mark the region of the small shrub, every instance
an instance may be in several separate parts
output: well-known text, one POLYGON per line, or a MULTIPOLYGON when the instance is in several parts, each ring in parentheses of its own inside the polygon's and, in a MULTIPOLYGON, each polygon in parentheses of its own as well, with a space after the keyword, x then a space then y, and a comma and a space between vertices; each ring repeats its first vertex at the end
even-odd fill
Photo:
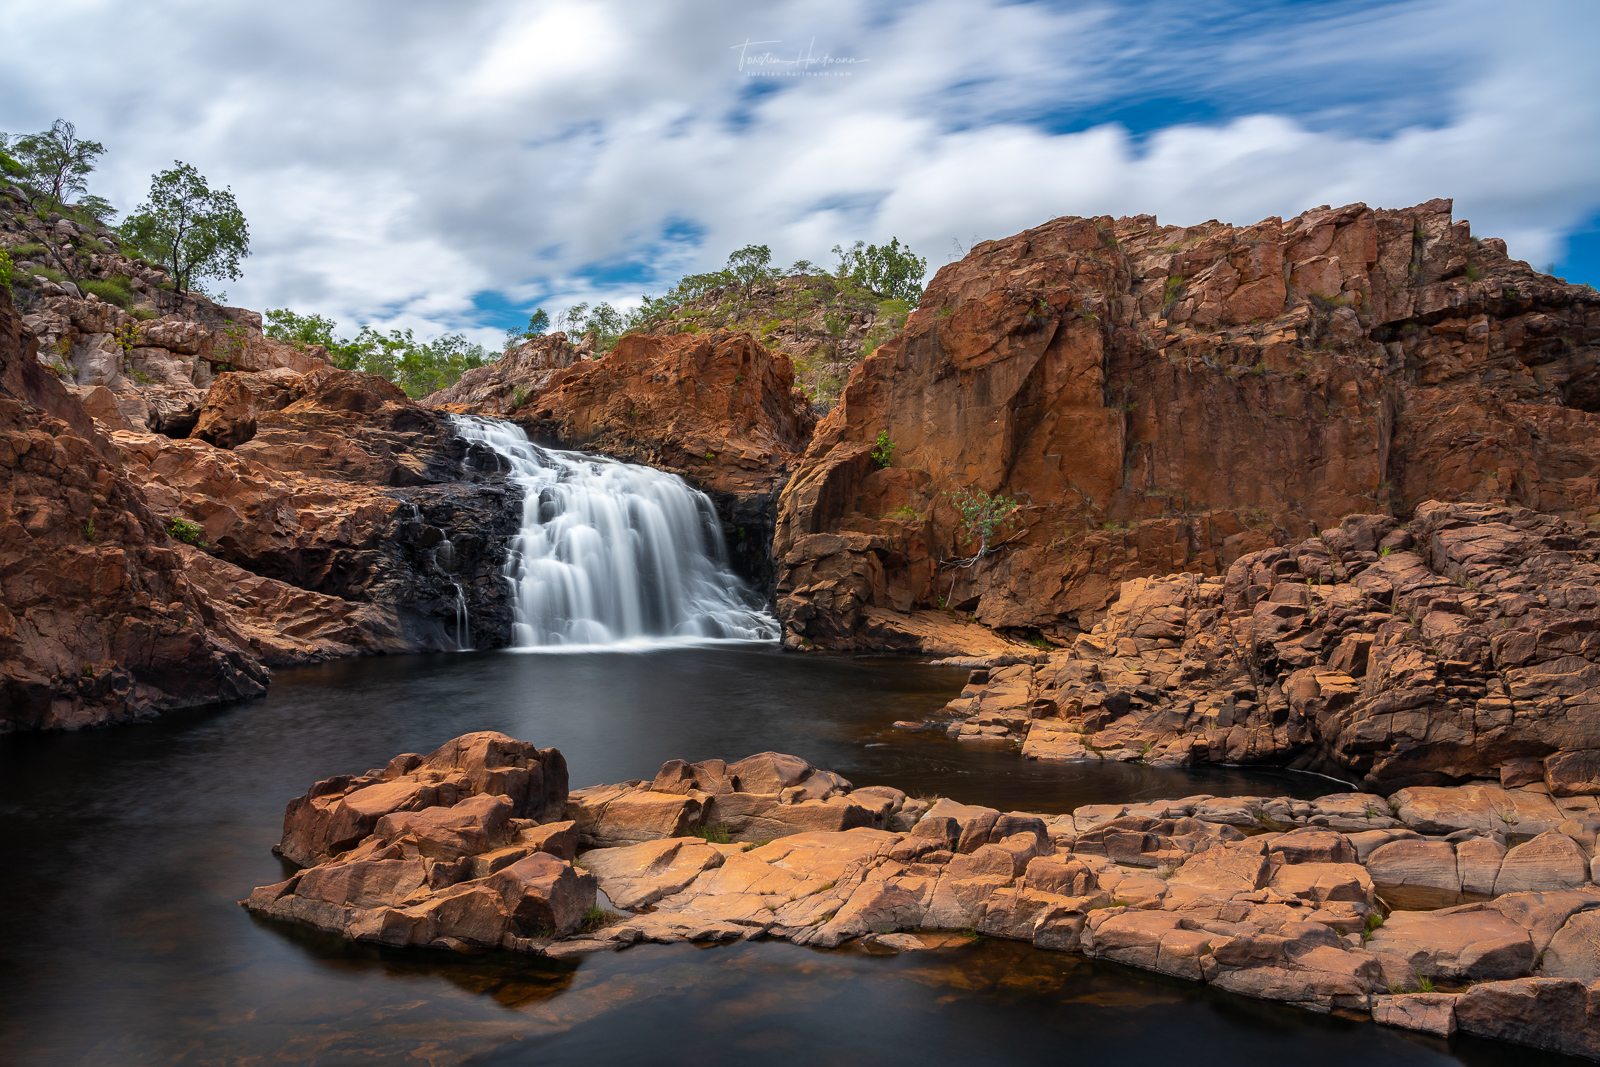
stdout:
POLYGON ((1019 502, 969 487, 951 495, 952 501, 961 518, 959 530, 966 535, 980 539, 980 548, 974 560, 986 555, 991 550, 991 542, 995 537, 1012 529, 1017 523, 1017 513, 1021 506, 1019 502))
POLYGON ((103 280, 87 280, 79 282, 80 291, 93 294, 100 299, 124 309, 130 307, 135 299, 129 278, 122 275, 116 275, 109 279, 103 280))
POLYGON ((871 453, 871 457, 878 468, 883 469, 890 466, 893 453, 898 446, 889 439, 886 431, 879 431, 875 446, 871 453))
POLYGON ((581 930, 586 933, 592 932, 622 920, 626 917, 619 912, 603 910, 596 905, 592 905, 586 910, 581 930))
POLYGON ((714 824, 701 827, 693 831, 692 835, 714 844, 726 844, 731 843, 731 836, 729 828, 726 824, 714 824))
POLYGON ((14 270, 14 264, 10 255, 4 250, 0 250, 0 289, 5 290, 8 294, 12 292, 12 282, 14 270))
POLYGON ((1362 934, 1363 941, 1367 941, 1371 939, 1373 932, 1383 925, 1384 919, 1382 915, 1377 913, 1373 913, 1368 916, 1365 923, 1365 928, 1362 934))
POLYGON ((84 523, 83 530, 84 539, 89 542, 96 541, 96 527, 92 517, 84 523))
POLYGON ((202 537, 203 529, 200 525, 183 519, 179 517, 174 517, 168 521, 166 528, 167 533, 176 540, 198 547, 206 547, 207 543, 202 537))
POLYGON ((1390 546, 1385 545, 1380 547, 1378 554, 1381 557, 1385 557, 1390 554, 1392 550, 1390 546))
POLYGON ((522 407, 526 402, 528 393, 525 388, 518 386, 513 391, 510 410, 514 412, 522 407))

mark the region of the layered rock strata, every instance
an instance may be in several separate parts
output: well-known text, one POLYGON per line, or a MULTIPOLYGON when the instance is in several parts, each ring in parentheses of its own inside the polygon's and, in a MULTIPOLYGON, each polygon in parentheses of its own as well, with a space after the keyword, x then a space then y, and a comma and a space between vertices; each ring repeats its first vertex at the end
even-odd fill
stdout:
POLYGON ((519 528, 520 492, 502 477, 502 462, 490 451, 459 438, 446 419, 414 403, 391 383, 372 375, 322 368, 304 376, 285 371, 224 374, 206 397, 194 436, 177 441, 158 434, 113 433, 112 437, 159 514, 197 524, 212 553, 239 568, 309 592, 371 606, 383 632, 397 636, 376 643, 386 648, 499 647, 509 641, 512 609, 503 573, 508 543, 519 528))
POLYGON ((1503 241, 1475 238, 1443 199, 1406 209, 1326 208, 1251 225, 1159 226, 1154 218, 1062 218, 1002 241, 986 242, 938 272, 904 330, 859 365, 783 494, 774 553, 780 561, 779 608, 793 647, 853 648, 868 610, 957 609, 992 627, 1069 639, 1103 619, 1123 580, 1181 572, 1218 576, 1251 551, 1302 540, 1353 512, 1409 514, 1424 499, 1509 503, 1580 519, 1600 513, 1595 475, 1600 458, 1600 296, 1507 259, 1503 241), (1017 504, 982 536, 986 515, 1017 504), (879 436, 895 446, 884 465, 879 436))
POLYGON ((1127 582, 1103 622, 1042 663, 980 669, 947 709, 950 733, 964 740, 1021 740, 1025 757, 1051 760, 1140 760, 1170 767, 1205 762, 1278 764, 1359 778, 1377 792, 1493 777, 1511 786, 1538 780, 1559 797, 1600 792, 1600 530, 1518 507, 1427 502, 1405 528, 1387 516, 1353 516, 1314 539, 1241 556, 1222 578, 1185 574, 1127 582))
POLYGON ((1593 882, 1599 809, 1593 796, 1561 797, 1538 785, 1499 791, 1419 787, 1391 797, 1346 792, 1313 800, 1200 796, 1130 805, 1088 805, 1054 817, 909 797, 890 787, 859 788, 794 756, 766 752, 740 761, 668 762, 653 779, 566 792, 560 755, 495 734, 470 734, 428 756, 400 755, 386 769, 325 781, 288 805, 282 853, 311 867, 242 901, 251 910, 383 944, 507 948, 562 957, 644 942, 719 941, 772 937, 829 949, 862 938, 889 949, 929 948, 961 941, 935 931, 963 930, 1106 959, 1316 1011, 1366 1014, 1383 1023, 1446 1036, 1461 1031, 1599 1059, 1600 889, 1593 882), (597 889, 619 913, 593 907, 597 889))
POLYGON ((787 358, 764 349, 748 332, 718 331, 708 334, 685 334, 668 338, 629 334, 600 359, 559 333, 522 344, 493 365, 466 372, 455 386, 425 398, 423 404, 445 412, 499 416, 520 424, 533 440, 563 448, 589 450, 676 473, 711 496, 718 509, 735 567, 770 593, 777 578, 771 551, 777 495, 809 439, 815 422, 808 401, 795 391, 793 370, 787 358))
POLYGON ((0 290, 0 732, 21 728, 69 728, 96 722, 137 720, 171 709, 240 699, 261 694, 269 676, 242 636, 210 602, 192 578, 180 552, 120 462, 115 449, 58 380, 37 362, 35 338, 21 324, 8 294, 0 290))

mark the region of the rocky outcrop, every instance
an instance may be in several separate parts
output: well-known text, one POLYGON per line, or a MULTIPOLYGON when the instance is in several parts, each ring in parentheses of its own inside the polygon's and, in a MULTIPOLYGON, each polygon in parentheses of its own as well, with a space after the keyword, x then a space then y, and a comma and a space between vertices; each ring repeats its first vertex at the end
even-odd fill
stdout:
POLYGON ((36 337, 20 322, 8 294, 0 290, 0 731, 24 728, 62 728, 151 717, 161 711, 240 699, 262 694, 269 674, 190 578, 183 557, 118 460, 117 453, 74 398, 36 359, 36 337))
POLYGON ((374 375, 320 368, 304 376, 285 371, 222 374, 205 399, 194 436, 178 441, 159 434, 113 433, 114 441, 160 515, 195 524, 209 551, 239 569, 301 590, 372 608, 365 612, 334 611, 329 623, 354 617, 365 630, 360 640, 336 642, 343 647, 395 650, 504 646, 510 639, 511 607, 503 574, 508 542, 518 532, 520 491, 500 477, 501 462, 492 452, 461 440, 444 418, 417 405, 390 383, 374 375))
POLYGON ((1069 639, 1103 619, 1123 580, 1182 572, 1218 576, 1245 554, 1312 536, 1351 512, 1409 514, 1424 499, 1511 503, 1579 519, 1596 514, 1600 296, 1507 259, 1502 241, 1474 238, 1444 200, 1404 209, 1325 208, 1249 226, 1160 227, 1152 217, 1056 220, 1006 240, 985 243, 937 274, 902 333, 861 363, 783 494, 774 554, 781 562, 778 610, 796 647, 850 648, 867 609, 955 608, 992 627, 1069 639), (885 466, 878 436, 894 446, 885 466))
POLYGON ((766 752, 740 761, 668 762, 653 779, 572 791, 558 814, 553 771, 561 757, 497 734, 469 734, 428 757, 400 755, 386 769, 324 781, 288 806, 282 852, 313 865, 241 902, 253 911, 388 945, 502 947, 560 958, 639 943, 780 938, 824 949, 867 940, 881 952, 946 947, 966 941, 937 931, 962 930, 1095 957, 1322 1012, 1370 1013, 1378 1022, 1444 1036, 1462 1031, 1600 1059, 1593 1019, 1600 1006, 1600 889, 1592 881, 1598 801, 1521 787, 1527 811, 1543 804, 1558 826, 1497 822, 1506 799, 1464 789, 1415 789, 1391 799, 1351 792, 1312 799, 1199 796, 1126 805, 1087 805, 1057 817, 911 798, 890 786, 859 788, 794 756, 766 752), (1421 901, 1416 887, 1457 885, 1456 898, 1421 901), (620 913, 591 908, 598 889, 620 913))
POLYGON ((1312 540, 1241 556, 1223 578, 1185 574, 1127 582, 1104 620, 1046 662, 978 670, 964 692, 946 708, 952 734, 964 740, 1023 740, 1023 755, 1046 760, 1119 759, 1174 765, 1208 762, 1278 764, 1361 778, 1366 787, 1388 794, 1404 787, 1493 778, 1513 787, 1540 781, 1554 796, 1600 794, 1600 593, 1600 530, 1512 506, 1427 502, 1407 527, 1388 517, 1354 516, 1312 540))
POLYGON ((25 322, 40 340, 40 358, 107 430, 122 429, 184 437, 193 429, 203 397, 220 372, 286 369, 300 375, 325 366, 321 346, 296 346, 265 336, 260 315, 247 309, 222 307, 198 292, 177 292, 165 271, 120 253, 116 236, 102 225, 62 217, 59 211, 36 217, 23 198, 0 191, 0 246, 9 249, 17 263, 13 289, 25 322))
POLYGON ((360 940, 398 946, 535 948, 552 938, 576 933, 595 902, 595 878, 572 866, 570 825, 558 821, 567 795, 567 766, 558 750, 541 749, 494 732, 460 736, 428 756, 402 754, 384 768, 322 781, 287 806, 279 854, 306 868, 280 884, 259 889, 241 903, 260 914, 303 922, 360 940))
POLYGON ((770 592, 777 574, 769 550, 774 528, 776 497, 813 429, 813 416, 806 398, 796 393, 790 361, 763 348, 749 333, 719 332, 660 337, 629 334, 600 359, 558 334, 522 344, 492 366, 468 371, 455 386, 423 399, 425 406, 454 413, 500 416, 520 424, 533 440, 564 448, 587 450, 677 473, 712 497, 718 509, 735 567, 770 592))

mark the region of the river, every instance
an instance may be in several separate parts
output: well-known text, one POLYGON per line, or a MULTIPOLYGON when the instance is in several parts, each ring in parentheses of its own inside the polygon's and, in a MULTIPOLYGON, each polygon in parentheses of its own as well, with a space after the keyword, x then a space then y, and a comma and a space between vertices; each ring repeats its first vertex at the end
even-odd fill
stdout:
POLYGON ((129 727, 0 738, 0 915, 0 1060, 9 1065, 278 1064, 837 1064, 1044 1063, 1377 1065, 1558 1063, 1562 1058, 1472 1039, 1444 1041, 1241 998, 1117 966, 1000 942, 896 956, 859 948, 827 952, 763 942, 718 946, 644 946, 563 965, 497 953, 470 956, 359 947, 313 931, 252 919, 234 901, 285 874, 272 853, 285 802, 316 779, 382 765, 400 751, 426 752, 459 733, 492 728, 564 751, 575 785, 650 777, 665 759, 737 758, 766 749, 794 752, 853 780, 1013 809, 1060 813, 1080 804, 1199 794, 1286 793, 1307 797, 1344 788, 1329 780, 1264 770, 1163 771, 1129 764, 1051 766, 1021 761, 1011 747, 962 746, 939 735, 891 732, 891 721, 924 716, 959 690, 964 673, 901 661, 784 655, 765 647, 724 646, 629 653, 471 653, 365 659, 279 672, 264 700, 129 727))

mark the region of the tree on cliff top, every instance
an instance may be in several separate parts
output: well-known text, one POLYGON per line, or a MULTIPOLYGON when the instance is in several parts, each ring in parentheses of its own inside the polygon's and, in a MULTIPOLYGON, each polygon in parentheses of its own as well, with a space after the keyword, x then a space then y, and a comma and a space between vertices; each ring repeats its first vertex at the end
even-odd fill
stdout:
POLYGON ((200 278, 240 278, 240 261, 249 254, 249 227, 230 189, 211 190, 205 177, 190 165, 175 160, 176 167, 153 176, 149 197, 120 227, 121 239, 147 258, 168 268, 179 291, 189 290, 200 278))
POLYGON ((848 278, 857 284, 883 294, 892 299, 902 300, 913 306, 919 302, 922 292, 921 280, 925 276, 927 261, 911 252, 909 247, 900 245, 897 238, 891 238, 890 243, 884 246, 868 245, 858 239, 849 250, 836 245, 832 251, 840 257, 836 273, 839 278, 848 278))
POLYGON ((57 118, 49 131, 11 137, 0 134, 0 167, 41 200, 54 205, 64 205, 72 198, 79 198, 102 220, 110 213, 108 204, 100 198, 87 196, 86 178, 94 169, 94 160, 106 151, 100 142, 78 138, 74 123, 57 118))

